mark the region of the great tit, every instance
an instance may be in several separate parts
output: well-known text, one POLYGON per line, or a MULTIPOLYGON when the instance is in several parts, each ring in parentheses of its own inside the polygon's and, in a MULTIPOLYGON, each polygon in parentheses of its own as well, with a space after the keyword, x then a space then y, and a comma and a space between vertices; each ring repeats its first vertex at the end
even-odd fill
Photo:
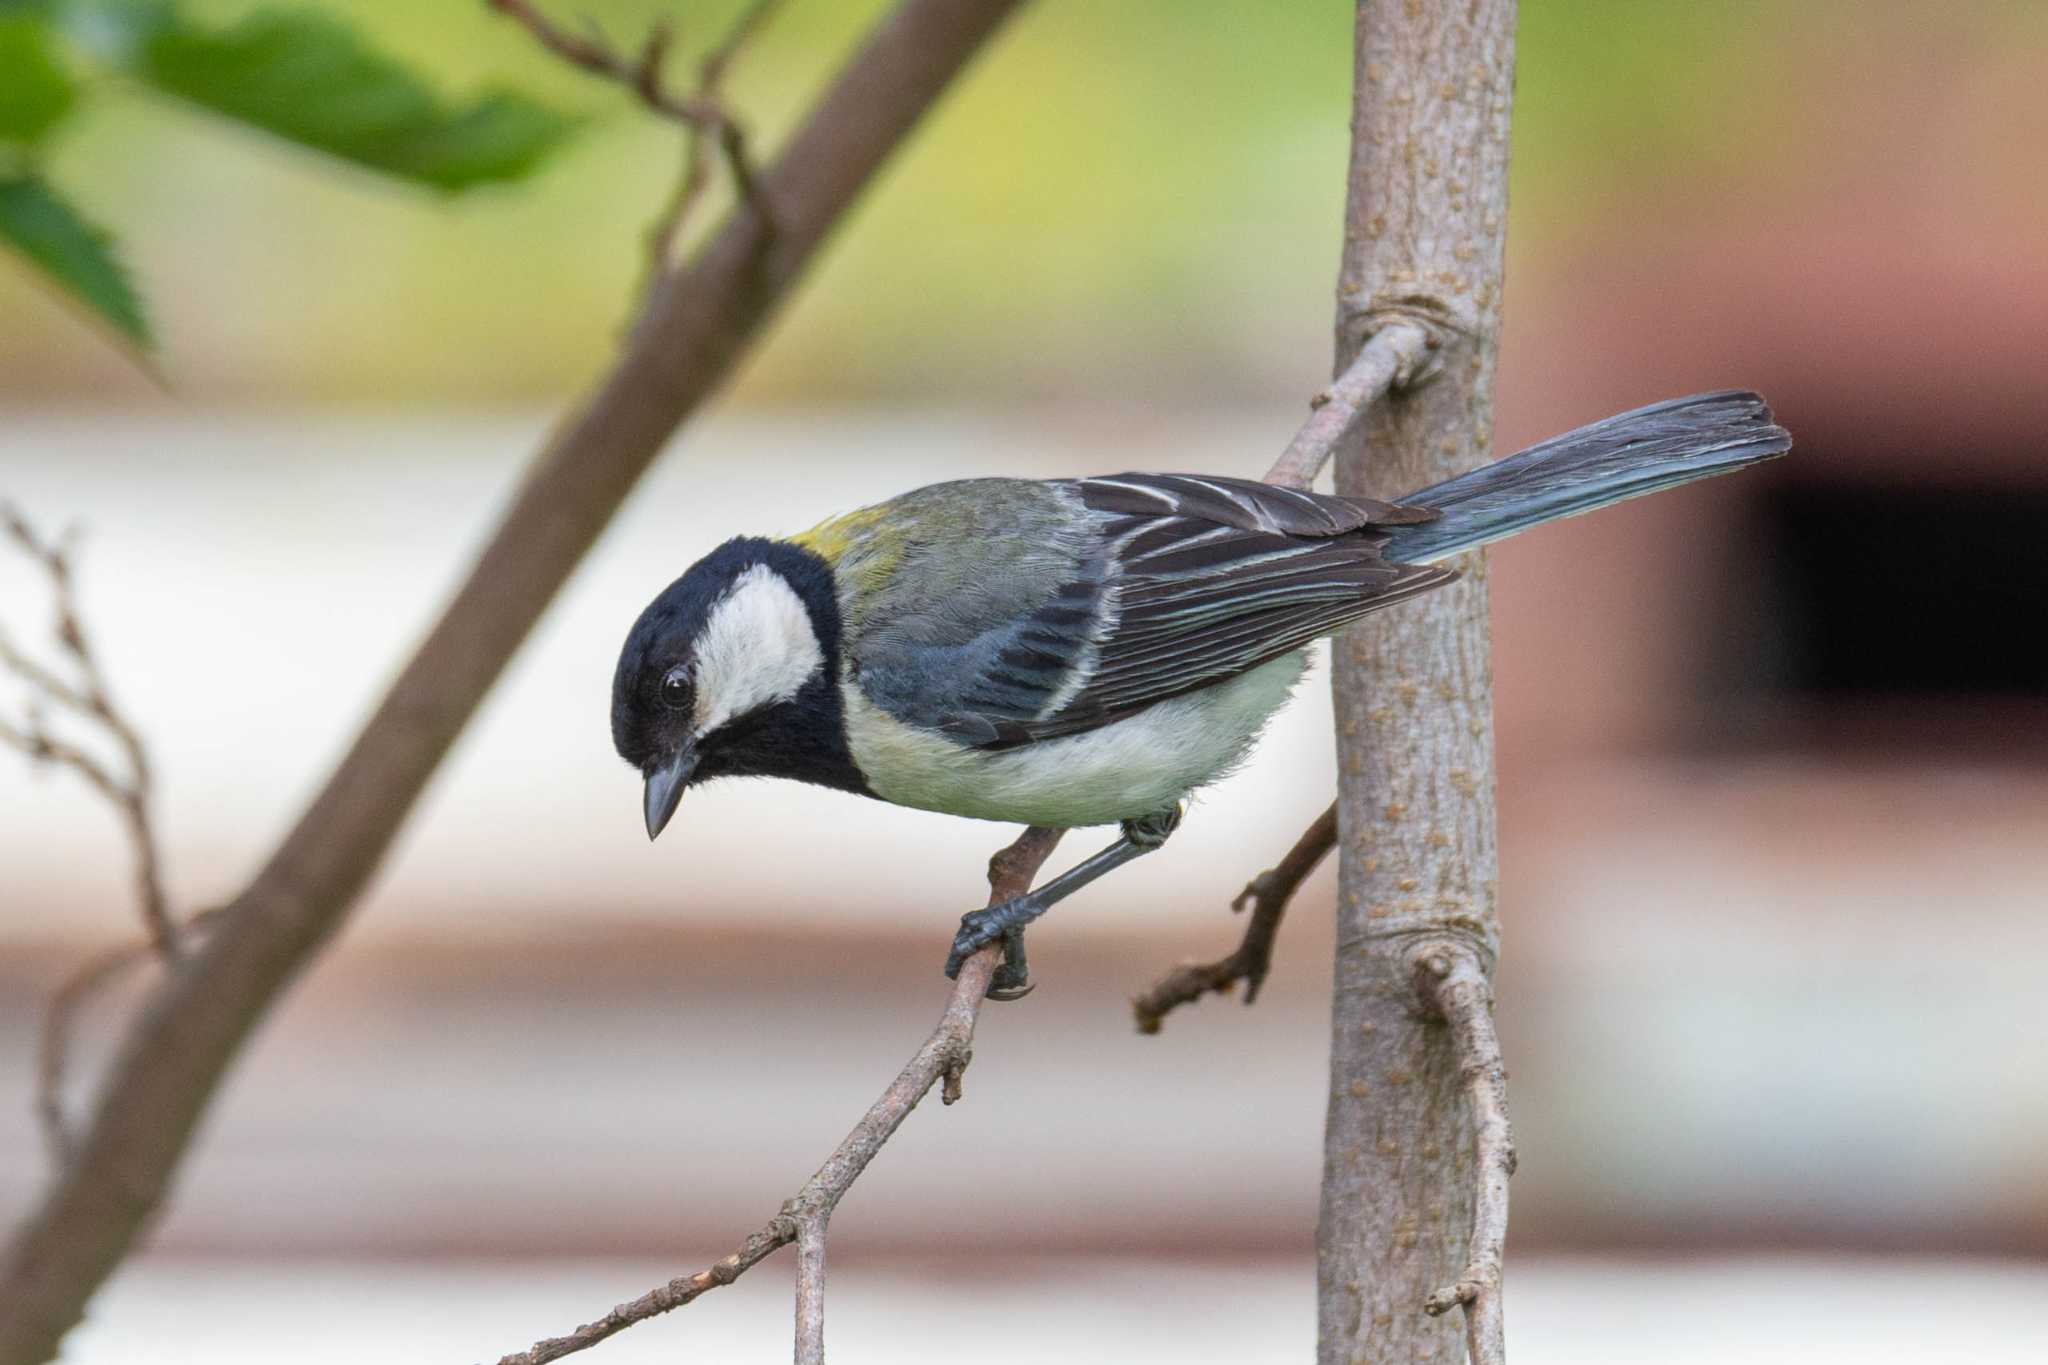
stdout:
POLYGON ((1457 577, 1441 560, 1536 525, 1784 454, 1791 440, 1754 392, 1723 392, 1668 401, 1600 421, 1391 503, 1210 476, 1147 474, 1052 480, 982 478, 936 484, 832 519, 790 539, 736 537, 705 556, 655 598, 629 630, 614 676, 610 718, 617 752, 644 776, 644 823, 651 839, 669 823, 686 787, 729 774, 786 777, 954 816, 1057 827, 1121 824, 1118 842, 1027 895, 965 916, 946 966, 950 977, 969 954, 1001 937, 1007 950, 997 989, 1022 989, 1022 928, 1079 887, 1162 844, 1178 822, 1182 798, 1236 769, 1304 673, 1311 641, 1457 577))

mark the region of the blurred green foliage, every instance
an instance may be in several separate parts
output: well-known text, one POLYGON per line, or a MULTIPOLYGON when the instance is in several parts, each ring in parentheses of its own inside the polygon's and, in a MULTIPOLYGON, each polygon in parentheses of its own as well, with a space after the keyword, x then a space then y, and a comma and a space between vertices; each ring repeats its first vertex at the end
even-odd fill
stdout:
POLYGON ((0 238, 59 285, 132 340, 146 344, 149 330, 139 302, 117 260, 109 234, 84 219, 42 181, 29 173, 0 177, 0 238))
POLYGON ((73 62, 307 148, 446 192, 525 176, 566 135, 571 121, 522 95, 494 91, 466 106, 450 108, 413 72, 370 47, 342 20, 308 9, 259 11, 223 28, 210 26, 170 0, 11 0, 0 14, 0 237, 60 287, 137 345, 152 340, 143 312, 106 231, 86 220, 48 180, 38 164, 44 142, 79 100, 73 62))
POLYGON ((0 12, 0 137, 16 143, 35 143, 68 112, 76 98, 75 87, 58 54, 55 37, 43 17, 23 10, 0 12))
POLYGON ((449 107, 409 69, 365 44, 350 26, 312 11, 267 11, 217 30, 172 21, 152 29, 138 46, 131 71, 156 89, 289 141, 440 190, 457 191, 493 181, 516 180, 532 172, 567 132, 571 121, 521 94, 498 89, 458 107, 449 107))
MULTIPOLYGON (((826 253, 815 280, 741 378, 744 394, 765 401, 1021 396, 1080 389, 1107 401, 1198 385, 1212 394, 1297 392, 1325 357, 1347 138, 1351 6, 1339 0, 1034 0, 993 44, 912 140, 826 253)), ((166 340, 166 367, 180 391, 215 399, 542 402, 578 387, 607 362, 641 264, 640 234, 674 182, 677 130, 646 115, 629 95, 564 65, 478 0, 185 0, 192 23, 229 34, 255 13, 340 16, 435 91, 519 90, 581 119, 578 133, 531 183, 446 199, 216 132, 114 78, 61 122, 42 154, 51 175, 123 232, 166 340)), ((2019 0, 1803 0, 1523 0, 1517 96, 1510 270, 1628 229, 1784 195, 1829 171, 1834 72, 1873 33, 1985 48, 2040 39, 2044 6, 2019 0)), ((729 78, 730 97, 767 155, 890 0, 789 0, 729 78)), ((0 271, 0 385, 39 392, 109 392, 105 362, 0 271)), ((679 74, 721 33, 745 0, 542 0, 566 27, 588 20, 626 49, 661 15, 675 19, 679 74)))

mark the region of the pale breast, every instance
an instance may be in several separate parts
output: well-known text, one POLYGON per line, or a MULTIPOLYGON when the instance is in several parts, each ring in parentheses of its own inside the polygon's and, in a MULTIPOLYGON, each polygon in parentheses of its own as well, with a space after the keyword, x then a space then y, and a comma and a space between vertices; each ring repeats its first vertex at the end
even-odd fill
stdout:
POLYGON ((1267 721, 1285 703, 1307 666, 1307 655, 1300 651, 1271 661, 1226 682, 1166 700, 1132 716, 1089 731, 1005 749, 976 749, 898 721, 873 703, 856 683, 842 682, 850 751, 873 792, 892 803, 955 815, 1013 823, 1073 827, 1111 823, 1163 811, 1195 789, 1229 774, 1246 758, 1267 721))

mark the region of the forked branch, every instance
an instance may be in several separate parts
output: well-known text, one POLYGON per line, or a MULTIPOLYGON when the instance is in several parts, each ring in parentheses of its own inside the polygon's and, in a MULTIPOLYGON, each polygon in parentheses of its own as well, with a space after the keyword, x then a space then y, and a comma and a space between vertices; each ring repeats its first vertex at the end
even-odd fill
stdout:
MULTIPOLYGON (((780 1248, 795 1241, 799 1248, 796 1288, 796 1365, 822 1365, 827 1226, 836 1206, 932 1086, 940 1085, 942 1102, 949 1105, 961 1097, 961 1079, 972 1057, 972 1039, 979 1011, 1003 952, 998 942, 969 957, 956 978, 937 1026, 893 1081, 807 1183, 765 1225, 748 1236, 736 1251, 701 1272, 674 1279, 564 1336, 542 1340, 524 1352, 503 1357, 497 1365, 542 1365, 585 1349, 633 1325, 688 1304, 711 1289, 728 1284, 780 1248)), ((1059 830, 1031 827, 989 861, 990 906, 1025 893, 1062 836, 1059 830)))
POLYGON ((44 664, 0 632, 0 668, 27 686, 30 700, 20 722, 0 719, 0 743, 23 751, 31 760, 71 770, 100 792, 121 816, 133 846, 137 906, 152 945, 168 960, 178 954, 177 931, 163 886, 160 856, 153 818, 153 769, 138 730, 115 703, 77 607, 71 535, 42 538, 17 508, 0 503, 0 534, 41 569, 49 581, 54 617, 53 637, 67 665, 44 664), (87 750, 60 738, 45 725, 45 710, 68 714, 103 732, 118 750, 125 773, 108 766, 87 750))
POLYGON ((29 697, 19 722, 0 718, 0 745, 17 748, 32 761, 71 771, 98 792, 118 813, 132 845, 137 907, 147 938, 94 955, 58 986, 46 999, 38 1055, 35 1112, 54 1166, 63 1167, 74 1145, 62 1104, 72 1021, 84 1003, 130 968, 152 957, 175 962, 183 946, 182 929, 167 902, 153 817, 153 768, 139 731, 114 702, 76 600, 72 535, 44 539, 17 509, 0 504, 0 534, 39 567, 49 582, 58 663, 44 663, 0 633, 0 669, 24 684, 29 697), (101 731, 120 760, 113 764, 54 732, 45 720, 51 711, 101 731))
POLYGON ((664 63, 673 34, 666 20, 655 23, 637 56, 629 59, 598 37, 573 35, 550 21, 530 0, 486 0, 487 6, 523 25, 547 50, 575 66, 628 87, 653 111, 689 127, 717 129, 730 120, 719 102, 696 94, 680 95, 667 89, 664 79, 664 63))
POLYGON ((1256 876, 1232 903, 1233 911, 1242 911, 1249 903, 1252 913, 1239 947, 1224 958, 1205 963, 1185 963, 1169 972, 1132 1002, 1135 1022, 1140 1034, 1158 1034, 1166 1014, 1209 993, 1228 994, 1239 981, 1245 984, 1245 1004, 1254 1004, 1270 969, 1273 947, 1281 921, 1294 894, 1335 845, 1337 829, 1334 803, 1308 828, 1280 863, 1256 876))
POLYGON ((709 144, 715 142, 727 163, 737 192, 768 221, 770 215, 760 196, 744 130, 723 100, 722 81, 743 48, 763 27, 783 0, 750 0, 718 43, 699 61, 695 87, 687 94, 671 90, 666 75, 666 62, 674 34, 666 19, 652 25, 637 55, 629 58, 600 37, 571 34, 547 18, 530 0, 484 0, 488 7, 522 25, 548 51, 576 66, 629 89, 650 110, 684 128, 684 165, 676 186, 648 232, 649 282, 665 274, 672 264, 675 239, 709 184, 709 144))
POLYGON ((1440 1315, 1461 1304, 1465 1314, 1468 1353, 1472 1365, 1504 1365, 1504 1322, 1501 1297, 1504 1247, 1509 1207, 1509 1183, 1517 1162, 1506 1102, 1506 1073, 1492 1014, 1491 987, 1477 953, 1467 944, 1443 941, 1426 944, 1414 955, 1416 990, 1426 1006, 1450 1026, 1461 1079, 1472 1113, 1476 1138, 1474 1215, 1466 1265, 1460 1279, 1429 1294, 1424 1306, 1429 1315, 1440 1315))

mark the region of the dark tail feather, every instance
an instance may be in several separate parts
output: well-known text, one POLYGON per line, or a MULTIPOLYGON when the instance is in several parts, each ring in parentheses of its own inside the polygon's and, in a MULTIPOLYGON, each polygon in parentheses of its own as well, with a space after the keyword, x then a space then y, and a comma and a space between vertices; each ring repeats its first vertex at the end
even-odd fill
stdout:
POLYGON ((1727 391, 1670 400, 1614 416, 1567 433, 1459 477, 1409 494, 1398 501, 1438 509, 1443 515, 1428 523, 1386 528, 1388 559, 1425 564, 1548 521, 1569 517, 1641 495, 1735 470, 1788 452, 1792 441, 1757 393, 1727 391))

